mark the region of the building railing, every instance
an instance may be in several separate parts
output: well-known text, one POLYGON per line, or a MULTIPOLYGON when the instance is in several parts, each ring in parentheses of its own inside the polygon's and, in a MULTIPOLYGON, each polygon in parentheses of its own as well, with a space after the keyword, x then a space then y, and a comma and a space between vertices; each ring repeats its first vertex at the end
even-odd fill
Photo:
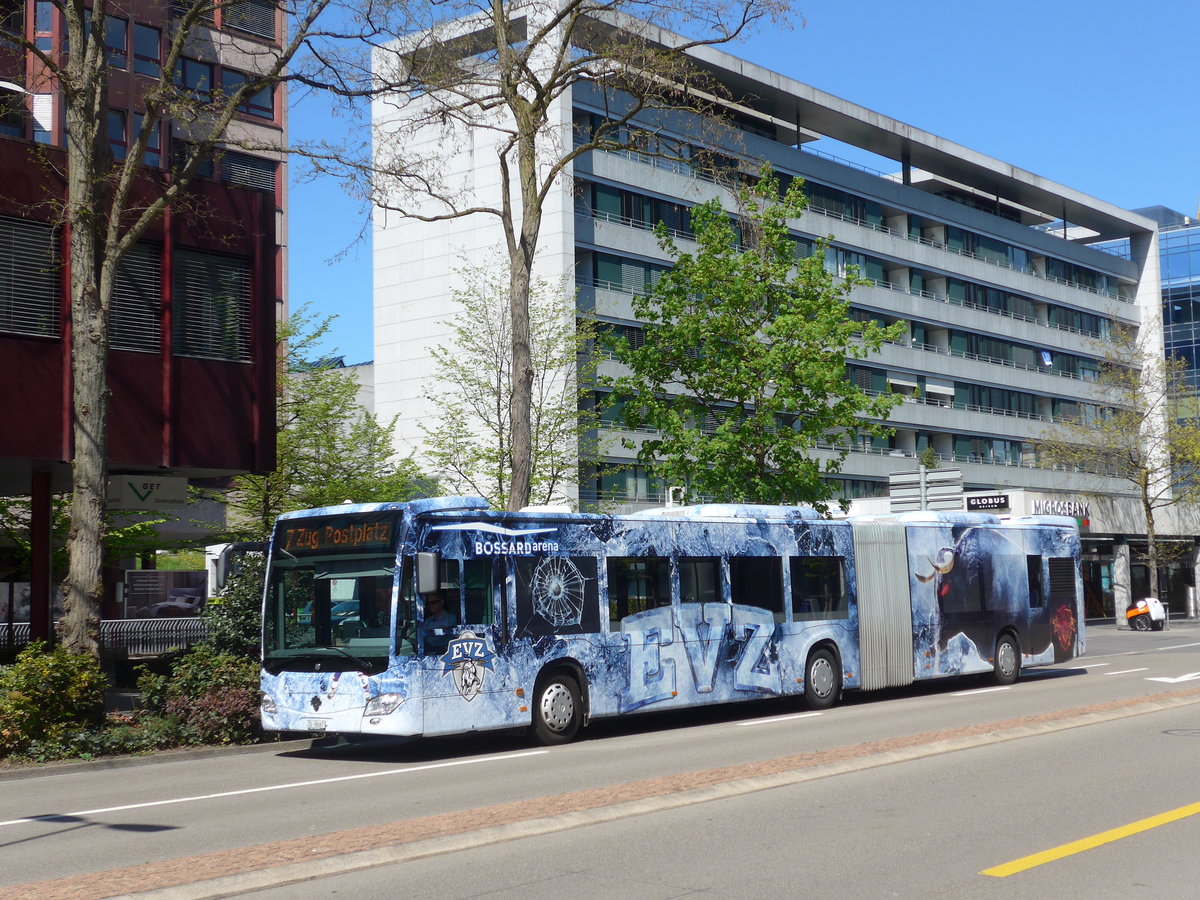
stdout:
MULTIPOLYGON (((866 279, 875 287, 954 306, 983 312, 1037 325, 1042 327, 1093 338, 1104 337, 1100 332, 1042 320, 1036 317, 990 307, 965 300, 961 300, 922 289, 911 289, 890 281, 875 279, 866 279)), ((588 287, 636 296, 645 295, 646 291, 628 288, 620 283, 593 279, 577 274, 575 281, 576 287, 588 287)))
MULTIPOLYGON (((185 649, 207 637, 207 627, 204 620, 196 617, 172 617, 168 618, 101 620, 99 642, 103 650, 124 652, 131 656, 157 655, 176 649, 185 649)), ((31 623, 14 623, 0 622, 0 650, 10 647, 23 647, 32 641, 31 623)))
MULTIPOLYGON (((590 208, 583 204, 576 204, 576 214, 584 218, 591 218, 595 220, 610 222, 647 231, 654 231, 657 223, 652 223, 620 214, 603 211, 590 208)), ((689 241, 694 240, 694 234, 689 230, 668 227, 668 232, 672 237, 689 241)))
POLYGON ((1022 363, 1011 360, 914 341, 909 344, 913 348, 948 356, 984 362, 991 364, 1034 372, 1038 372, 1045 375, 1080 380, 1096 380, 1093 378, 1086 378, 1076 373, 1061 371, 1055 371, 1051 368, 1034 364, 1022 363))
MULTIPOLYGON (((1132 303, 1133 299, 1120 296, 1120 292, 1107 291, 1039 272, 1031 264, 1019 265, 952 246, 944 242, 910 234, 905 230, 894 229, 887 225, 825 208, 811 203, 807 209, 817 214, 866 227, 876 231, 975 260, 1025 274, 1038 279, 1064 285, 1074 289, 1126 303, 1132 303)), ((662 158, 633 151, 599 150, 642 164, 658 168, 669 168, 658 165, 662 158)), ((703 176, 686 163, 675 160, 666 160, 675 164, 670 170, 682 175, 700 180, 715 182, 712 178, 703 176)), ((824 157, 863 171, 885 177, 879 172, 815 150, 803 151, 824 157)), ((678 235, 690 239, 690 235, 678 235)))

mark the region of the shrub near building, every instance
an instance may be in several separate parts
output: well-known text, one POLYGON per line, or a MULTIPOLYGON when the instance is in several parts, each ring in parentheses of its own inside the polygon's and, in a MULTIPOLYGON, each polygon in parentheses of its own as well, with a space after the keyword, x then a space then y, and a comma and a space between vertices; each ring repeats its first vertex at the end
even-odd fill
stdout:
POLYGON ((107 682, 94 657, 71 654, 60 648, 48 651, 38 642, 21 651, 14 665, 0 670, 0 761, 24 763, 145 753, 171 748, 200 745, 251 743, 260 738, 258 663, 202 645, 172 660, 166 675, 144 670, 137 684, 142 694, 140 708, 133 713, 103 713, 107 682))
POLYGON ((71 754, 62 752, 71 745, 77 734, 97 727, 103 719, 104 697, 107 682, 96 659, 90 656, 70 654, 60 647, 48 652, 41 642, 34 642, 21 652, 13 665, 0 670, 0 757, 35 755, 50 758, 71 754))

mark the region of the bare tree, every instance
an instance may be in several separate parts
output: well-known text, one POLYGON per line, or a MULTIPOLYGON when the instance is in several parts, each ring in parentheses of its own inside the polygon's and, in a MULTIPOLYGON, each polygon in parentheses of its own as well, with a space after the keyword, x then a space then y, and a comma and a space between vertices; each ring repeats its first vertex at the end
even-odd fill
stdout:
POLYGON ((65 157, 46 154, 46 164, 64 166, 65 194, 46 198, 69 237, 64 269, 69 279, 73 426, 72 494, 62 639, 72 652, 97 654, 107 475, 109 317, 119 264, 168 209, 179 209, 193 202, 188 187, 205 162, 222 146, 255 144, 234 117, 255 95, 284 81, 289 63, 305 48, 330 0, 282 0, 289 33, 278 47, 241 39, 212 27, 216 9, 227 15, 234 5, 214 0, 186 0, 172 4, 158 77, 140 82, 145 88, 133 101, 141 116, 122 157, 116 159, 109 140, 109 3, 105 0, 51 0, 65 26, 66 41, 50 49, 22 32, 0 30, 0 40, 31 60, 28 93, 53 93, 62 99, 65 127, 65 157), (191 83, 181 77, 184 59, 217 45, 237 56, 247 73, 238 84, 191 83), (173 129, 175 153, 169 176, 163 178, 144 167, 148 152, 157 153, 164 123, 173 129))
MULTIPOLYGON (((433 419, 421 426, 425 434, 424 456, 445 490, 455 493, 477 493, 499 509, 507 505, 510 481, 511 397, 514 388, 511 367, 511 325, 506 264, 485 268, 466 266, 456 272, 463 286, 454 292, 462 313, 449 322, 452 342, 434 349, 435 386, 425 393, 436 412, 433 419)), ((574 478, 581 466, 597 461, 596 408, 589 402, 597 359, 591 351, 596 331, 593 321, 574 319, 574 284, 553 284, 534 278, 530 292, 530 350, 534 374, 531 411, 531 500, 541 504, 563 499, 563 486, 574 478)))
POLYGON ((1195 386, 1188 382, 1186 361, 1162 356, 1158 346, 1128 328, 1116 326, 1106 340, 1097 344, 1100 366, 1096 387, 1096 400, 1044 430, 1036 444, 1040 461, 1125 482, 1137 496, 1145 520, 1151 595, 1159 595, 1158 566, 1167 559, 1156 532, 1156 511, 1200 500, 1200 407, 1195 386))
MULTIPOLYGON (((532 473, 531 406, 535 373, 530 352, 529 292, 547 200, 580 155, 596 149, 623 149, 671 156, 674 142, 656 131, 654 110, 685 109, 710 115, 721 108, 722 91, 708 78, 694 51, 735 40, 757 22, 783 20, 788 0, 526 0, 521 2, 451 0, 447 3, 406 6, 404 21, 379 28, 380 36, 406 31, 405 37, 375 47, 371 77, 349 65, 338 66, 339 82, 325 85, 350 96, 375 96, 374 162, 362 160, 357 171, 370 174, 363 193, 379 208, 427 223, 469 216, 490 216, 500 223, 508 260, 512 379, 509 509, 528 503, 532 473), (499 183, 496 191, 480 190, 447 167, 449 157, 476 138, 495 153, 499 183), (582 126, 571 119, 571 91, 582 82, 595 87, 607 112, 582 126)), ((326 163, 333 168, 346 160, 330 147, 326 163)))

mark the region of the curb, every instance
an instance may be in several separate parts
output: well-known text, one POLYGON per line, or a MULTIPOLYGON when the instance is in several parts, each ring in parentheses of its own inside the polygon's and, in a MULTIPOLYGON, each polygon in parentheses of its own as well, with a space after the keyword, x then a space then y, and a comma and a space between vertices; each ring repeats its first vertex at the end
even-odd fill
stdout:
POLYGON ((317 749, 313 738, 257 744, 226 746, 215 746, 152 751, 143 756, 130 756, 108 757, 84 761, 68 760, 0 768, 0 782, 73 774, 78 772, 128 768, 187 760, 246 755, 260 753, 317 749))

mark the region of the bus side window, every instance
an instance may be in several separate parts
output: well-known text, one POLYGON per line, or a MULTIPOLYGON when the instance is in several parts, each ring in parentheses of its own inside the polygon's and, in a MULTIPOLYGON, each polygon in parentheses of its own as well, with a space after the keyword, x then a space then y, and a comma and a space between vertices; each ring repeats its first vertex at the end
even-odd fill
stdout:
POLYGON ((716 558, 679 558, 678 565, 680 584, 680 603, 705 603, 718 602, 722 600, 720 573, 720 560, 716 558))
POLYGON ((763 608, 772 613, 776 622, 784 621, 784 611, 782 581, 782 559, 778 557, 730 557, 731 597, 733 603, 763 608))
POLYGON ((399 596, 396 608, 395 628, 396 655, 401 656, 411 655, 416 652, 415 641, 415 597, 413 577, 413 566, 410 558, 404 562, 399 596))
POLYGON ((671 605, 669 560, 662 558, 630 558, 610 557, 607 561, 608 591, 610 630, 619 631, 621 620, 631 615, 652 609, 671 605))
POLYGON ((848 605, 845 588, 844 561, 843 557, 790 557, 793 621, 811 621, 848 618, 848 605))
POLYGON ((1044 605, 1044 597, 1042 583, 1042 557, 1038 555, 1028 555, 1027 560, 1029 605, 1031 609, 1041 609, 1044 605))
POLYGON ((466 614, 465 623, 476 625, 492 625, 495 620, 494 594, 492 575, 494 562, 490 559, 472 559, 464 562, 464 575, 466 614))

